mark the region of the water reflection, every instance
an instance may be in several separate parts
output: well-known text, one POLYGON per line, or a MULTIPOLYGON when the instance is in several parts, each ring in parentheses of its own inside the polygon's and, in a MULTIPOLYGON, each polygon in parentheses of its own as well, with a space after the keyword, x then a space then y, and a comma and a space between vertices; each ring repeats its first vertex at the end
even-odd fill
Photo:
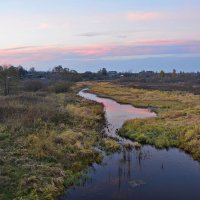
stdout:
POLYGON ((125 149, 121 152, 105 156, 102 165, 94 165, 89 171, 89 175, 90 179, 87 179, 82 187, 74 187, 68 191, 69 192, 60 199, 63 200, 95 199, 99 200, 103 199, 107 200, 112 199, 129 200, 151 199, 149 200, 160 199, 167 200, 171 199, 175 200, 180 199, 187 200, 189 199, 200 200, 200 195, 199 191, 200 187, 200 179, 199 164, 191 159, 188 155, 176 149, 164 150, 158 150, 150 146, 145 146, 140 150, 132 150, 128 151, 125 149))
MULTIPOLYGON (((192 160, 190 156, 175 148, 167 150, 158 150, 151 146, 146 145, 140 149, 127 150, 125 147, 120 153, 116 153, 109 155, 105 155, 101 165, 94 164, 89 170, 89 178, 84 180, 82 187, 73 187, 65 194, 61 198, 61 200, 108 200, 112 199, 117 200, 153 200, 157 199, 168 200, 175 200, 179 199, 184 200, 200 200, 200 167, 198 162, 192 160)), ((80 95, 104 104, 108 125, 106 129, 107 134, 122 140, 116 133, 116 130, 120 128, 124 121, 131 118, 146 117, 150 117, 155 116, 155 114, 143 109, 137 109, 128 105, 121 105, 112 100, 96 97, 98 96, 83 92, 78 93, 80 95)))
POLYGON ((140 118, 156 117, 156 114, 152 112, 151 113, 149 109, 136 108, 130 105, 126 104, 120 104, 113 100, 106 98, 101 98, 97 96, 94 94, 89 93, 84 89, 78 93, 78 95, 87 99, 93 100, 97 102, 101 103, 104 105, 105 113, 107 121, 107 125, 105 129, 106 134, 111 137, 114 137, 119 140, 123 143, 127 143, 126 142, 130 143, 130 141, 120 137, 117 134, 118 130, 120 129, 124 122, 131 119, 140 118))

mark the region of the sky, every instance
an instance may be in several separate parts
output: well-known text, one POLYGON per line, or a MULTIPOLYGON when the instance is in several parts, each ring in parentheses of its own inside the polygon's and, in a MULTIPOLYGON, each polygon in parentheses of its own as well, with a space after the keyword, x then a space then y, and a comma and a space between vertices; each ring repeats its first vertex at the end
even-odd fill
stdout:
POLYGON ((9 64, 16 65, 21 65, 28 69, 33 66, 38 70, 49 70, 58 64, 81 72, 88 71, 96 71, 105 66, 108 70, 127 71, 138 72, 142 70, 151 70, 158 71, 162 69, 166 71, 171 71, 175 68, 178 71, 200 71, 200 1, 198 0, 90 0, 0 0, 0 65, 9 64))

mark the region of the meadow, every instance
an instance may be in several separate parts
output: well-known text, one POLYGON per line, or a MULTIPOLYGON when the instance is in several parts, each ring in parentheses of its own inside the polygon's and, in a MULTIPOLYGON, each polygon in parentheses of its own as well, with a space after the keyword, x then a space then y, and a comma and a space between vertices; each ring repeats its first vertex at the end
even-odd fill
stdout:
POLYGON ((154 90, 148 90, 132 88, 127 86, 109 82, 81 82, 74 85, 67 86, 63 82, 55 85, 56 90, 52 89, 53 85, 49 87, 40 87, 35 92, 35 88, 29 87, 17 94, 5 96, 0 96, 0 183, 1 187, 0 194, 0 199, 33 200, 47 199, 49 200, 58 199, 64 190, 75 184, 80 184, 87 173, 88 166, 92 165, 94 162, 101 163, 102 159, 102 154, 93 147, 97 147, 104 150, 108 153, 119 151, 121 147, 115 140, 105 137, 102 131, 105 123, 103 105, 82 98, 77 96, 77 92, 82 88, 89 86, 91 92, 98 94, 98 95, 111 98, 119 102, 133 105, 139 107, 146 107, 157 113, 157 118, 139 119, 127 121, 123 126, 119 132, 120 135, 143 144, 150 144, 160 148, 178 147, 190 153, 195 159, 200 160, 200 127, 199 123, 200 119, 200 96, 185 92, 170 92, 154 90))
POLYGON ((127 121, 123 126, 119 132, 120 135, 143 144, 151 144, 158 148, 163 148, 178 147, 191 154, 195 160, 200 160, 200 95, 195 95, 191 93, 182 91, 167 91, 151 90, 139 89, 115 83, 107 82, 87 82, 81 84, 90 86, 90 91, 103 97, 111 98, 121 103, 128 104, 138 107, 143 107, 148 108, 157 113, 157 118, 138 119, 127 121))
POLYGON ((0 96, 0 183, 1 187, 0 194, 0 199, 10 200, 11 199, 20 200, 57 199, 64 190, 66 188, 74 184, 79 184, 81 176, 84 176, 88 166, 95 162, 100 163, 103 156, 92 148, 100 143, 102 135, 100 134, 104 123, 104 113, 102 105, 84 99, 76 95, 77 89, 64 93, 58 93, 46 91, 28 92, 21 92, 20 94, 7 96, 0 96))

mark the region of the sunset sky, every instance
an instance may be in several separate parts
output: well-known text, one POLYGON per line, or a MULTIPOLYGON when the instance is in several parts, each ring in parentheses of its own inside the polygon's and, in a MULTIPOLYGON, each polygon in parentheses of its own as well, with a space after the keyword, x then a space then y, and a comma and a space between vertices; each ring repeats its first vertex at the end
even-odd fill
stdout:
POLYGON ((153 70, 157 71, 163 69, 170 72, 173 68, 185 71, 200 71, 200 0, 100 0, 0 0, 0 64, 6 64, 21 65, 27 68, 34 67, 39 70, 47 70, 59 64, 80 71, 96 71, 105 66, 108 70, 129 71, 137 72, 143 70, 153 70))

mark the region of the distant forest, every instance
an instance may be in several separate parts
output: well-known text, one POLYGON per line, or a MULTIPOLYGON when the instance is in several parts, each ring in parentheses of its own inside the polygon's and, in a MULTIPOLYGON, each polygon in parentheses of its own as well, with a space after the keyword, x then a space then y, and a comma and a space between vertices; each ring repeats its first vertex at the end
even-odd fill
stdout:
POLYGON ((120 84, 125 84, 131 87, 146 89, 171 91, 176 90, 183 91, 187 91, 191 92, 195 94, 200 94, 200 72, 192 72, 188 73, 182 72, 178 72, 174 69, 171 73, 161 70, 160 72, 148 71, 142 71, 138 73, 126 72, 109 71, 105 68, 103 68, 97 72, 87 71, 83 73, 78 73, 77 71, 64 67, 60 65, 55 67, 50 71, 38 71, 34 68, 31 68, 28 70, 21 66, 16 67, 11 65, 9 66, 0 66, 0 92, 2 95, 15 94, 21 90, 30 91, 35 91, 42 90, 48 88, 59 87, 56 89, 65 91, 68 90, 71 85, 76 82, 83 81, 114 81, 122 83, 120 84))

